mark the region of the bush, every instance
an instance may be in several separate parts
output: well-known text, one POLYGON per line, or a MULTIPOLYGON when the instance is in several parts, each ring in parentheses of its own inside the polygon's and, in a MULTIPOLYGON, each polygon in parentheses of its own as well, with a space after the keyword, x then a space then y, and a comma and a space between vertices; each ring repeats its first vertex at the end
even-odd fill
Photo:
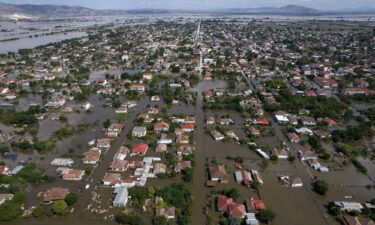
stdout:
POLYGON ((358 170, 359 171, 364 174, 367 174, 368 171, 366 167, 360 162, 356 159, 355 158, 351 160, 353 164, 358 170))
POLYGON ((317 193, 321 195, 325 195, 328 191, 328 185, 325 181, 321 180, 316 180, 313 184, 313 190, 317 193))

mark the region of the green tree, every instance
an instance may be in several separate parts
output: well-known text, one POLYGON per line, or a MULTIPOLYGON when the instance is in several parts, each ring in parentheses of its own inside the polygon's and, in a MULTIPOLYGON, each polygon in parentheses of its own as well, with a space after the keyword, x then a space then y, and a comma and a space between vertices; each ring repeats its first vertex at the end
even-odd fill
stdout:
POLYGON ((4 203, 0 205, 0 221, 8 221, 13 219, 20 215, 21 215, 22 211, 20 204, 15 203, 11 201, 5 201, 4 203))
POLYGON ((145 219, 139 216, 133 214, 129 214, 121 213, 117 215, 115 219, 118 223, 122 224, 131 225, 146 225, 146 223, 145 219))
POLYGON ((316 180, 313 184, 313 190, 317 193, 321 195, 325 195, 328 191, 328 184, 323 180, 316 180))
POLYGON ((263 210, 261 211, 256 215, 259 221, 263 223, 268 224, 272 222, 276 217, 276 215, 273 211, 269 210, 263 210))
POLYGON ((38 205, 33 209, 32 214, 33 217, 37 217, 38 218, 43 217, 47 214, 47 210, 45 205, 42 203, 38 205))
POLYGON ((73 206, 77 203, 78 199, 78 194, 74 192, 71 192, 67 194, 64 200, 67 204, 69 206, 73 206))
POLYGON ((108 119, 104 121, 103 124, 104 128, 108 128, 111 124, 113 122, 109 119, 108 119))
POLYGON ((54 202, 51 208, 54 214, 62 216, 60 215, 63 215, 67 213, 68 204, 67 206, 67 204, 64 200, 61 200, 54 202))
POLYGON ((156 225, 168 225, 168 223, 167 219, 163 216, 158 216, 154 218, 153 224, 156 225))
POLYGON ((333 202, 329 202, 328 207, 327 205, 328 211, 329 213, 334 216, 338 216, 341 215, 341 207, 340 207, 336 204, 333 202))
POLYGON ((183 179, 185 182, 189 182, 193 181, 193 173, 194 173, 192 168, 188 168, 184 170, 183 173, 183 179))

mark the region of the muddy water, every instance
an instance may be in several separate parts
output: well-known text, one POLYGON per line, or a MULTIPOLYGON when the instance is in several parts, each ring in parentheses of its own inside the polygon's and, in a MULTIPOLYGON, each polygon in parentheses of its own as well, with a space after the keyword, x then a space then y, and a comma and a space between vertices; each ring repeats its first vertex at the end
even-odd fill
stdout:
MULTIPOLYGON (((280 160, 276 163, 271 163, 265 171, 261 171, 265 183, 260 190, 260 195, 241 185, 236 183, 233 176, 234 162, 226 160, 226 156, 243 156, 245 160, 245 168, 260 169, 260 159, 258 155, 244 146, 228 142, 215 142, 210 135, 204 131, 204 122, 205 115, 216 115, 221 116, 229 114, 236 124, 227 127, 235 130, 236 134, 243 139, 246 135, 243 128, 244 118, 237 112, 214 111, 202 112, 202 92, 208 89, 226 87, 226 82, 201 81, 196 89, 198 93, 196 106, 182 104, 169 108, 167 113, 174 114, 182 113, 195 115, 197 123, 195 138, 196 145, 194 179, 192 190, 194 194, 193 223, 198 225, 205 224, 206 219, 203 210, 209 198, 214 199, 214 196, 208 197, 211 189, 207 189, 204 184, 207 180, 206 168, 205 163, 215 159, 227 166, 229 174, 229 183, 216 186, 213 190, 218 190, 235 187, 240 191, 241 195, 237 202, 241 202, 252 197, 263 199, 267 207, 276 212, 277 218, 273 224, 278 225, 290 224, 295 225, 315 225, 334 224, 332 218, 327 216, 323 205, 332 200, 344 200, 345 195, 354 195, 354 200, 361 201, 369 200, 375 195, 374 190, 368 190, 364 186, 371 182, 369 178, 357 172, 353 166, 340 171, 333 171, 327 174, 320 174, 310 169, 308 170, 298 161, 291 163, 280 160), (311 191, 311 174, 329 182, 330 190, 326 197, 320 197, 311 191), (276 179, 278 175, 300 176, 304 183, 304 188, 294 189, 281 187, 276 179)), ((60 179, 53 183, 27 187, 31 196, 26 205, 34 205, 42 199, 36 197, 38 193, 52 186, 58 186, 67 187, 80 192, 79 204, 75 211, 62 219, 57 217, 42 219, 20 219, 2 224, 12 225, 27 224, 32 225, 67 224, 76 225, 117 224, 112 221, 103 219, 105 215, 93 214, 87 211, 86 207, 92 203, 91 198, 94 192, 101 193, 101 202, 97 204, 102 208, 109 209, 113 198, 112 189, 105 189, 97 187, 108 168, 116 150, 122 143, 131 144, 138 142, 127 140, 126 135, 134 126, 133 122, 139 112, 143 112, 149 104, 154 105, 158 104, 161 109, 163 103, 150 103, 148 96, 140 102, 138 107, 130 112, 125 125, 125 129, 114 142, 103 159, 90 178, 85 177, 81 182, 67 182, 60 179), (87 191, 83 188, 87 183, 91 184, 87 191)), ((68 114, 69 123, 76 125, 82 123, 93 123, 98 120, 97 124, 84 132, 59 143, 56 152, 44 155, 43 160, 37 157, 38 162, 45 171, 52 174, 56 168, 48 165, 53 158, 65 153, 72 147, 75 151, 81 153, 87 150, 86 142, 102 136, 102 122, 108 118, 114 119, 113 109, 102 107, 104 101, 93 95, 89 102, 95 105, 92 114, 78 114, 74 113, 68 114)), ((271 127, 277 134, 273 137, 262 137, 257 139, 258 143, 271 148, 279 146, 285 139, 279 127, 271 127)), ((158 186, 167 185, 180 179, 175 180, 167 179, 149 179, 147 186, 158 186)), ((208 210, 213 219, 212 224, 217 224, 219 215, 213 207, 208 210)), ((54 126, 54 121, 48 121, 41 129, 47 130, 54 126)), ((80 162, 80 158, 75 158, 74 168, 85 168, 80 162)), ((308 147, 297 144, 292 144, 290 149, 305 149, 308 147)), ((150 151, 147 156, 159 156, 154 152, 150 151)), ((373 171, 374 167, 372 163, 368 170, 373 171)), ((130 171, 126 171, 123 176, 130 175, 130 171)), ((51 134, 44 133, 45 137, 51 134)))

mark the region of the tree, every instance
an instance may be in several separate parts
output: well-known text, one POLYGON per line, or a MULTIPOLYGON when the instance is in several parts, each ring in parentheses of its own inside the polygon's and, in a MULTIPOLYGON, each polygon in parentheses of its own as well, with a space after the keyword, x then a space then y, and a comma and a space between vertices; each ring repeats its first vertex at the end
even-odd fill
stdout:
POLYGON ((110 119, 108 119, 104 121, 103 124, 104 128, 106 128, 107 129, 111 124, 112 123, 110 119))
POLYGON ((128 190, 133 202, 134 202, 140 205, 143 205, 146 200, 151 197, 150 195, 149 188, 147 187, 141 187, 135 186, 137 187, 133 187, 128 190))
POLYGON ((273 211, 269 210, 262 210, 256 215, 259 221, 263 223, 268 224, 273 221, 276 217, 276 215, 273 211))
POLYGON ((189 182, 193 181, 193 170, 192 168, 188 168, 184 170, 183 173, 183 179, 185 182, 189 182))
POLYGON ((237 217, 229 217, 228 220, 229 225, 240 225, 241 223, 241 219, 237 217))
POLYGON ((323 180, 316 180, 313 184, 313 190, 317 193, 321 195, 325 195, 327 193, 328 189, 328 184, 323 180))
POLYGON ((157 216, 159 217, 155 217, 153 223, 155 225, 167 225, 168 223, 167 219, 163 216, 157 216))
POLYGON ((334 216, 338 216, 341 215, 341 207, 336 204, 333 202, 329 202, 328 207, 327 205, 328 211, 329 213, 334 216))
POLYGON ((33 209, 32 214, 33 217, 37 217, 38 218, 43 217, 47 214, 47 210, 44 204, 42 203, 38 205, 33 209))
POLYGON ((121 213, 117 215, 115 219, 118 223, 122 224, 131 225, 146 225, 146 221, 141 217, 133 214, 129 214, 121 213))
POLYGON ((66 202, 64 200, 60 200, 55 202, 54 202, 51 208, 52 208, 53 213, 57 215, 64 215, 67 211, 68 206, 66 202))
POLYGON ((13 219, 22 214, 22 210, 20 205, 11 201, 6 201, 0 205, 0 221, 8 221, 13 219))
POLYGON ((69 206, 73 206, 77 203, 78 199, 78 194, 74 192, 71 192, 67 194, 64 200, 67 204, 69 206))

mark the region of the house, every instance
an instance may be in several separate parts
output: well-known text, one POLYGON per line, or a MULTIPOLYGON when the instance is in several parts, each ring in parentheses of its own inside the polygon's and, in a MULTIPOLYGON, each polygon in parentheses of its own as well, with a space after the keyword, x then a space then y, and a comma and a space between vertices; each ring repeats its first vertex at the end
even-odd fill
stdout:
POLYGON ((329 118, 326 118, 321 121, 329 126, 334 126, 338 123, 334 120, 329 118))
POLYGON ((185 155, 191 155, 193 152, 193 147, 189 145, 183 145, 179 146, 177 150, 177 154, 180 156, 185 155))
POLYGON ((112 201, 113 206, 118 207, 122 207, 123 209, 126 205, 129 198, 128 193, 128 188, 126 187, 122 187, 116 187, 114 191, 114 192, 116 195, 116 196, 113 202, 112 201))
POLYGON ((259 182, 257 183, 263 184, 263 180, 260 174, 257 170, 251 170, 252 175, 254 182, 259 182))
POLYGON ((0 174, 5 175, 9 175, 10 173, 10 168, 6 166, 0 166, 0 174))
POLYGON ((250 184, 253 180, 250 172, 249 172, 245 170, 240 170, 242 171, 236 171, 235 174, 235 178, 238 183, 242 183, 246 186, 250 186, 250 184))
POLYGON ((242 204, 233 203, 228 206, 228 212, 229 216, 238 218, 242 218, 241 219, 245 217, 246 211, 245 206, 242 204))
POLYGON ((156 122, 154 125, 154 131, 169 131, 169 124, 165 122, 161 121, 162 122, 156 122))
POLYGON ((127 107, 121 107, 116 109, 115 108, 115 113, 118 114, 126 114, 128 111, 127 107))
POLYGON ((167 146, 168 145, 164 144, 159 143, 159 145, 158 143, 155 149, 155 152, 162 153, 162 152, 166 152, 167 150, 167 146))
POLYGON ((207 118, 206 123, 207 125, 211 125, 215 124, 215 118, 211 116, 207 118))
POLYGON ((141 84, 133 84, 129 86, 129 90, 133 91, 144 92, 145 90, 145 86, 141 84))
POLYGON ((249 129, 248 127, 248 133, 254 136, 259 136, 260 135, 260 131, 254 127, 250 127, 249 129))
POLYGON ((9 201, 9 200, 13 199, 14 195, 12 194, 0 194, 0 205, 4 203, 5 201, 9 201))
POLYGON ((261 200, 255 200, 251 198, 252 199, 247 200, 246 203, 247 210, 250 212, 258 212, 262 210, 266 210, 266 206, 264 202, 261 200))
POLYGON ((96 147, 92 148, 88 151, 84 153, 84 156, 82 160, 84 164, 98 164, 96 163, 100 160, 101 150, 98 148, 94 148, 96 147))
POLYGON ((152 95, 151 100, 152 102, 156 102, 160 101, 160 97, 157 95, 153 96, 152 95))
POLYGON ((351 212, 355 211, 360 212, 364 208, 361 203, 355 202, 339 201, 335 201, 334 203, 341 208, 342 211, 351 212))
POLYGON ((294 177, 290 178, 290 186, 293 187, 301 187, 303 186, 303 182, 302 182, 301 178, 297 177, 294 177))
POLYGON ((298 155, 301 160, 317 160, 318 158, 318 154, 317 154, 314 152, 309 150, 307 151, 300 151, 299 150, 298 155))
POLYGON ((215 141, 219 141, 224 139, 225 138, 223 134, 222 135, 219 131, 215 130, 211 130, 213 131, 210 131, 211 136, 213 137, 215 141))
POLYGON ((43 193, 43 200, 44 202, 48 202, 60 200, 64 200, 64 199, 69 192, 69 189, 67 188, 54 187, 49 189, 43 193))
POLYGON ((316 126, 317 124, 315 119, 311 117, 308 117, 304 116, 300 118, 300 123, 301 121, 302 125, 307 126, 316 126))
POLYGON ((254 120, 254 124, 263 125, 269 125, 269 120, 267 118, 263 117, 258 117, 254 120))
POLYGON ((259 225, 259 222, 257 218, 256 217, 255 213, 246 213, 246 219, 245 221, 247 225, 259 225))
POLYGON ((156 174, 165 173, 166 171, 166 165, 162 163, 155 163, 154 166, 153 173, 156 174))
POLYGON ((182 133, 178 135, 176 139, 176 143, 179 144, 189 144, 190 139, 189 136, 183 133, 182 133))
POLYGON ((156 208, 156 216, 162 216, 166 218, 167 219, 174 219, 175 217, 175 207, 171 207, 169 208, 156 208))
POLYGON ((128 148, 124 146, 120 146, 113 158, 113 160, 124 160, 127 156, 129 153, 130 152, 128 148))
POLYGON ((148 72, 145 72, 143 75, 143 79, 146 80, 152 80, 153 76, 152 73, 148 72))
POLYGON ((279 159, 288 159, 289 154, 287 150, 283 149, 275 149, 273 150, 272 151, 272 155, 276 155, 279 159))
POLYGON ((230 118, 223 118, 219 119, 220 126, 221 125, 229 125, 234 123, 234 121, 230 118))
POLYGON ((106 173, 103 179, 102 180, 103 185, 110 186, 114 186, 119 183, 121 179, 121 175, 117 173, 106 173))
POLYGON ((343 224, 344 225, 375 225, 375 224, 370 218, 360 217, 355 217, 348 215, 344 215, 341 220, 343 224))
POLYGON ((98 142, 96 144, 98 148, 100 148, 109 149, 111 146, 110 140, 111 142, 111 140, 107 138, 102 138, 96 141, 98 142))
POLYGON ((82 179, 84 175, 85 171, 84 170, 68 169, 67 170, 63 170, 61 174, 63 180, 76 181, 78 181, 82 179))
POLYGON ((63 166, 67 167, 72 166, 72 165, 74 162, 72 159, 68 158, 55 158, 50 164, 54 166, 63 166))
POLYGON ((213 166, 209 168, 209 172, 211 181, 219 181, 223 180, 227 177, 227 173, 225 167, 222 165, 218 166, 213 166))
POLYGON ((126 160, 114 160, 111 165, 110 168, 113 171, 122 172, 126 171, 129 167, 129 162, 126 160))
POLYGON ((175 172, 180 172, 192 167, 191 165, 191 161, 180 161, 182 162, 178 162, 174 167, 175 172))
POLYGON ((274 115, 275 121, 279 124, 288 124, 289 122, 289 120, 287 116, 280 114, 276 114, 274 115))
POLYGON ((146 144, 137 144, 133 145, 131 152, 131 155, 138 155, 143 156, 147 153, 148 147, 148 145, 146 144))
POLYGON ((183 123, 185 124, 181 124, 181 129, 185 132, 190 132, 194 131, 195 125, 192 123, 183 123))
POLYGON ((147 131, 146 127, 137 126, 133 128, 132 135, 133 137, 137 137, 140 138, 145 136, 147 131))
POLYGON ((298 134, 294 132, 289 133, 287 134, 288 138, 291 142, 295 142, 296 143, 300 142, 300 138, 298 134))
POLYGON ((218 211, 223 213, 228 211, 228 207, 233 203, 233 199, 231 198, 226 197, 228 196, 222 195, 218 195, 217 198, 217 207, 218 211))
POLYGON ((297 128, 295 129, 296 133, 300 134, 309 135, 307 136, 312 136, 314 134, 312 130, 308 128, 303 127, 301 128, 297 128))

